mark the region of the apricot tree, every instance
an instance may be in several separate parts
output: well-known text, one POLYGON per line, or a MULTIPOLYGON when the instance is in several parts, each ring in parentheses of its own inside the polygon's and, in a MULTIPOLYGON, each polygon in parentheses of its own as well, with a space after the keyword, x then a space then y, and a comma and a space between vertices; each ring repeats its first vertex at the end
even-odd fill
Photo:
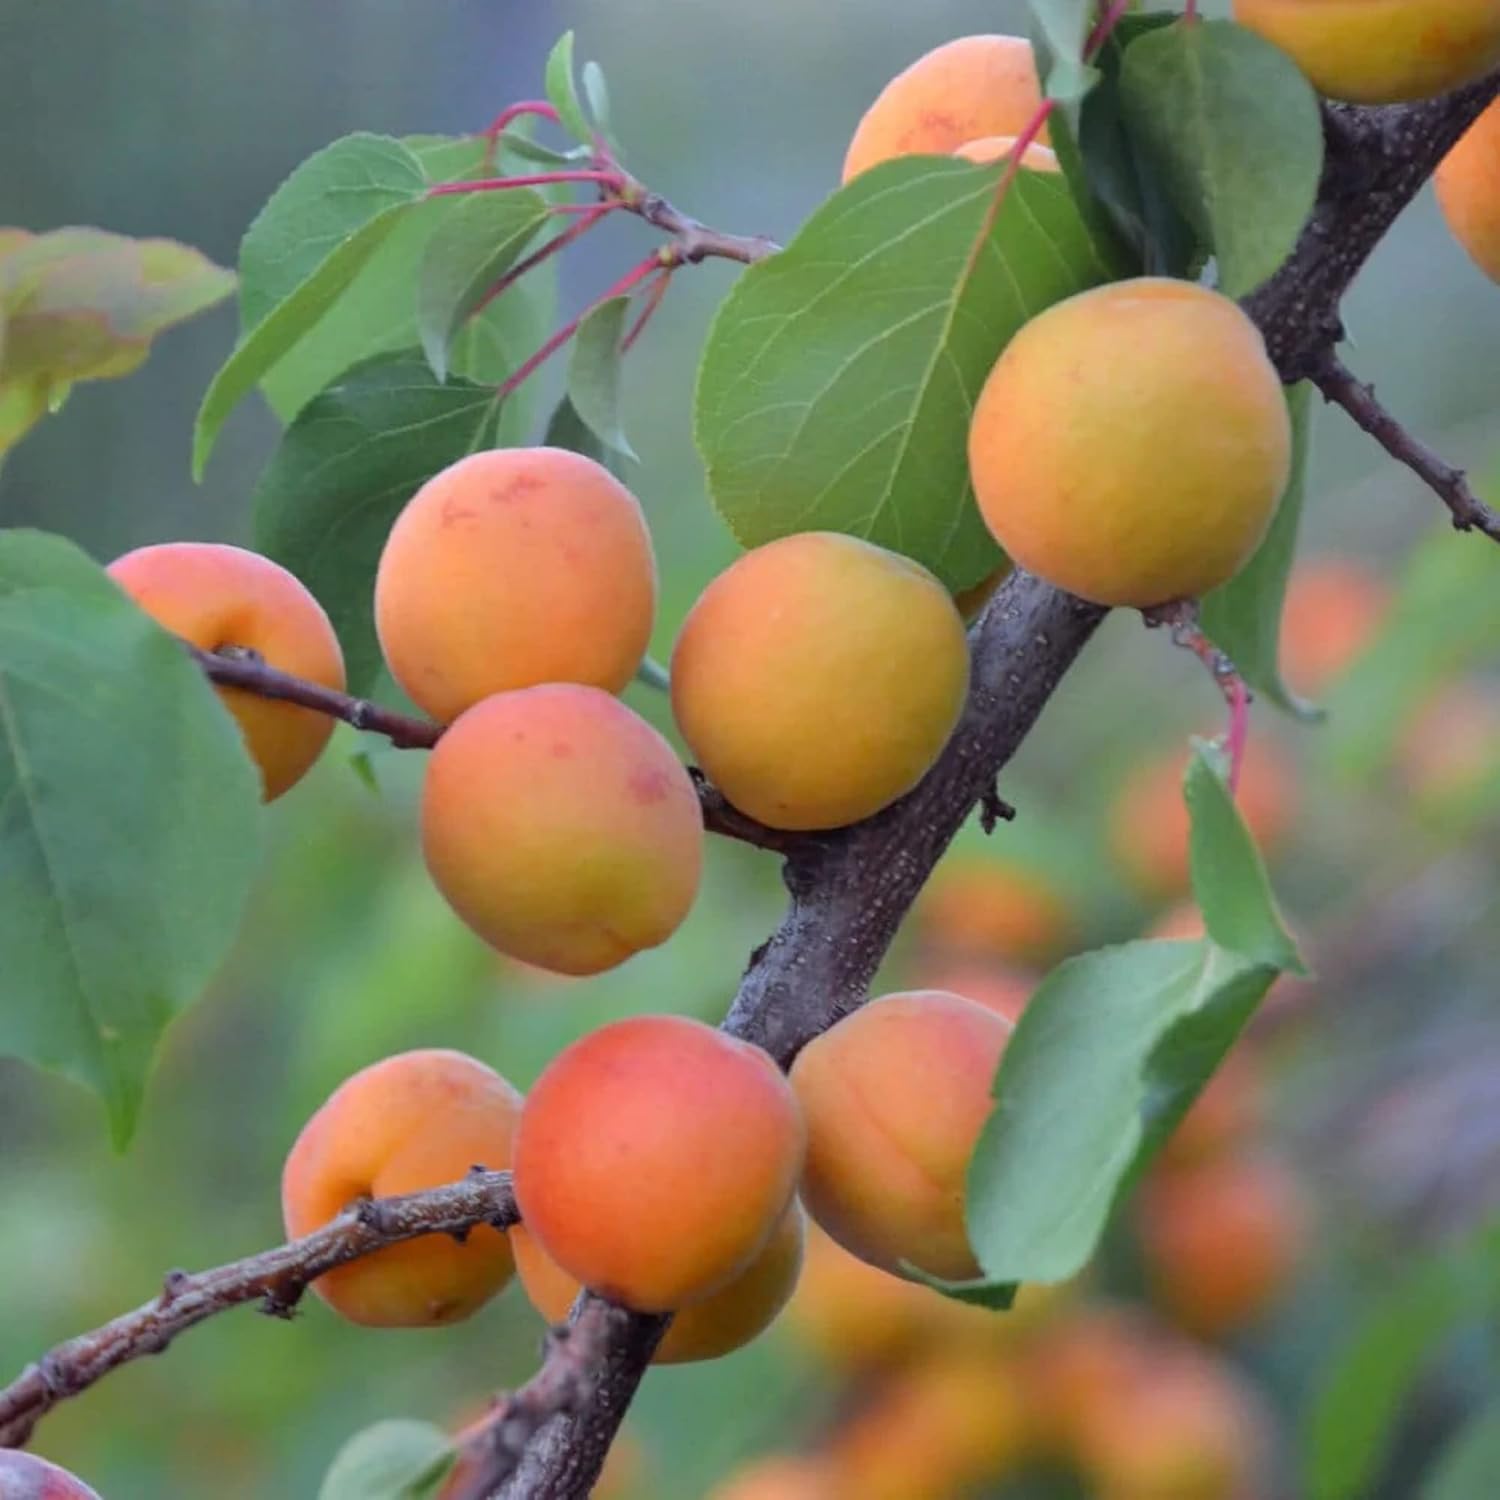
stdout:
MULTIPOLYGON (((156 1039, 221 960, 252 882, 258 805, 292 788, 340 722, 428 757, 419 837, 433 881, 463 921, 502 954, 561 974, 594 975, 670 939, 696 898, 705 831, 781 859, 788 909, 750 959, 721 1028, 662 1014, 604 1026, 558 1056, 524 1101, 486 1062, 438 1050, 397 1055, 346 1080, 292 1144, 281 1189, 289 1244, 201 1274, 172 1273, 144 1306, 50 1351, 0 1391, 0 1443, 19 1448, 51 1408, 222 1310, 251 1301, 285 1316, 309 1287, 360 1324, 446 1323, 519 1278, 553 1327, 539 1372, 467 1432, 369 1452, 389 1496, 586 1496, 649 1362, 712 1358, 756 1336, 786 1301, 804 1256, 805 1217, 885 1281, 897 1330, 914 1294, 963 1319, 994 1319, 1026 1288, 1066 1283, 1088 1262, 1112 1213, 1182 1121, 1178 1176, 1138 1204, 1155 1269, 1199 1324, 1232 1325, 1288 1256, 1277 1173, 1248 1158, 1230 1211, 1191 1172, 1254 1101, 1254 1080, 1217 1069, 1277 979, 1303 970, 1255 846, 1287 816, 1248 724, 1251 695, 1299 713, 1278 665, 1277 633, 1298 536, 1310 389, 1340 407, 1430 486, 1457 526, 1500 541, 1500 518, 1340 362, 1340 299, 1393 222, 1444 159, 1443 206, 1474 259, 1494 271, 1499 31, 1492 4, 1443 0, 1446 30, 1418 24, 1431 0, 1357 8, 1241 0, 1238 23, 1076 0, 1033 0, 1035 38, 968 37, 942 45, 887 86, 854 131, 841 185, 787 244, 706 227, 629 173, 595 66, 577 87, 569 36, 546 63, 547 98, 516 103, 470 137, 350 135, 298 166, 246 231, 238 261, 241 337, 202 400, 192 462, 199 474, 230 411, 258 388, 286 426, 254 497, 257 553, 180 542, 136 550, 103 570, 58 536, 0 532, 0 1048, 93 1086, 122 1145, 132 1131, 156 1039), (1224 737, 1145 777, 1116 830, 1145 883, 1196 899, 1185 930, 1071 957, 1029 994, 919 991, 866 1000, 876 970, 947 846, 976 807, 990 830, 1012 815, 996 782, 1110 608, 1133 608, 1204 660, 1228 713, 1224 737), (746 267, 717 314, 699 369, 694 422, 713 500, 746 550, 689 612, 667 672, 645 656, 657 602, 653 545, 625 470, 619 368, 681 273, 710 258, 746 267), (511 346, 553 261, 600 224, 630 215, 660 236, 653 250, 519 361, 511 346), (694 767, 616 696, 635 677, 665 688, 694 767), (527 407, 536 368, 570 348, 566 398, 543 425, 527 407), (1255 1238, 1261 1267, 1241 1286, 1213 1275, 1222 1234, 1255 1238), (383 667, 420 712, 375 703, 383 667)), ((225 293, 225 279, 185 251, 2 233, 0 439, 15 440, 70 380, 123 373, 156 329, 225 293), (105 338, 86 361, 55 300, 105 338)), ((889 1394, 931 1426, 934 1466, 1005 1447, 1004 1397, 949 1400, 968 1375, 934 1360, 889 1394)), ((1077 1442, 1124 1493, 1154 1493, 1145 1391, 1094 1409, 1077 1442)), ((1202 1461, 1227 1497, 1255 1462, 1225 1380, 1178 1361, 1174 1378, 1224 1437, 1202 1461)), ((1112 1333, 1114 1354, 1048 1373, 1083 1390, 1127 1390, 1142 1340, 1112 1333)), ((1062 920, 1043 902, 977 936, 1054 957, 1062 920)), ((0 1456, 31 1493, 66 1495, 27 1457, 0 1456)), ((846 1491, 869 1461, 857 1426, 844 1435, 846 1491)))

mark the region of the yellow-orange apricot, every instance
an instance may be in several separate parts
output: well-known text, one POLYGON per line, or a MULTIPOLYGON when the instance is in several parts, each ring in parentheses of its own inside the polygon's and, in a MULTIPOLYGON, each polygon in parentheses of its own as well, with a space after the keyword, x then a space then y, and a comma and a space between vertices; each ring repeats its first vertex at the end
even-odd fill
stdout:
POLYGON ((422 809, 423 852, 435 883, 461 918, 493 947, 516 959, 567 975, 595 974, 662 942, 674 932, 692 906, 699 880, 703 838, 700 805, 690 779, 665 739, 618 700, 599 689, 572 684, 548 684, 487 698, 461 715, 437 743, 426 772, 422 809))
POLYGON ((966 1235, 964 1216, 965 1178, 970 1156, 992 1106, 991 1085, 1011 1027, 1003 1018, 971 1001, 940 991, 913 991, 872 999, 803 1049, 790 1074, 808 1125, 808 1150, 802 1197, 811 1215, 844 1247, 873 1265, 897 1272, 904 1261, 928 1273, 956 1280, 981 1274, 966 1235))
POLYGON ((1384 582, 1365 565, 1342 559, 1321 559, 1299 567, 1292 575, 1283 607, 1280 638, 1281 665, 1288 687, 1305 696, 1320 696, 1351 664, 1370 643, 1386 613, 1390 594, 1384 582))
MULTIPOLYGON (((1012 154, 1019 138, 1015 135, 991 135, 967 142, 955 150, 953 154, 978 164, 988 164, 1012 154)), ((1055 152, 1046 146, 1033 142, 1026 147, 1021 158, 1021 166, 1034 171, 1056 173, 1061 170, 1055 152)))
POLYGON ((1292 436, 1282 388, 1258 330, 1236 303, 1216 292, 1178 279, 1142 278, 1100 286, 1053 305, 1024 325, 1000 356, 981 393, 970 428, 969 465, 978 505, 993 536, 1015 562, 1057 586, 1098 604, 1143 608, 1201 595, 1234 575, 1253 553, 1270 523, 1289 475, 1292 436))
POLYGON ((1303 1196, 1293 1175, 1272 1157, 1232 1154, 1157 1172, 1141 1187, 1136 1224, 1155 1300, 1184 1328, 1201 1337, 1219 1337, 1245 1327, 1261 1316, 1286 1290, 1296 1270, 1305 1239, 1306 1213, 1303 1196))
MULTIPOLYGON (((658 1365, 717 1359, 745 1345, 769 1327, 789 1300, 797 1283, 803 1256, 805 1215, 794 1200, 766 1244, 744 1271, 708 1297, 679 1309, 652 1359, 658 1365)), ((510 1232, 518 1275, 532 1305, 546 1321, 555 1324, 565 1320, 581 1285, 555 1262, 521 1225, 510 1232)))
POLYGON ((486 451, 463 458, 425 483, 399 515, 382 552, 375 587, 375 616, 381 646, 392 675, 418 705, 444 722, 494 693, 550 682, 577 682, 617 693, 631 680, 646 650, 654 616, 657 578, 650 539, 640 506, 630 491, 594 460, 569 451, 545 447, 486 451))
POLYGON ((517 1132, 514 1167, 516 1195, 528 1233, 555 1262, 584 1286, 643 1312, 672 1311, 699 1302, 741 1275, 762 1252, 791 1201, 804 1155, 805 1132, 794 1094, 768 1054, 693 1019, 665 1015, 630 1018, 601 1027, 568 1047, 546 1068, 527 1098, 517 1132))
MULTIPOLYGON (((292 1238, 312 1232, 361 1199, 413 1192, 462 1179, 474 1165, 497 1171, 509 1166, 521 1098, 514 1088, 493 1070, 460 1052, 433 1049, 398 1054, 362 1070, 346 1080, 304 1126, 287 1158, 281 1182, 285 1228, 292 1238)), ((461 1244, 449 1235, 433 1234, 402 1242, 324 1273, 312 1286, 329 1305, 352 1322, 374 1326, 426 1326, 456 1322, 470 1315, 511 1280, 513 1259, 505 1233, 484 1224, 473 1229, 461 1244)))
POLYGON ((711 1491, 708 1500, 845 1500, 844 1493, 836 1487, 835 1477, 824 1460, 810 1455, 776 1455, 753 1461, 735 1471, 711 1491))
MULTIPOLYGON (((254 653, 274 668, 340 692, 346 683, 339 643, 325 612, 307 589, 287 570, 255 552, 223 544, 180 542, 143 547, 119 557, 107 568, 112 579, 148 614, 166 629, 209 652, 235 647, 254 653)), ((305 775, 325 747, 335 723, 331 717, 284 702, 277 702, 233 688, 221 687, 218 694, 238 723, 249 752, 260 770, 266 801, 279 797, 305 775)))
POLYGON ((1071 922, 1066 902, 1050 881, 1038 872, 1014 863, 972 855, 953 855, 941 862, 917 902, 913 918, 923 946, 954 960, 1046 961, 1055 957, 1068 938, 1071 922))
MULTIPOLYGON (((1174 897, 1187 889, 1190 876, 1189 848, 1190 820, 1181 789, 1188 756, 1177 754, 1140 763, 1128 776, 1117 795, 1110 817, 1110 845, 1123 870, 1143 893, 1158 897, 1174 897)), ((1293 823, 1297 803, 1296 780, 1293 766, 1273 742, 1262 739, 1251 744, 1243 762, 1236 800, 1241 817, 1264 855, 1273 856, 1293 823)))
POLYGON ((1451 232, 1481 271, 1492 280, 1500 283, 1500 100, 1491 103, 1439 165, 1434 178, 1440 206, 1451 232))
POLYGON ((1331 98, 1366 104, 1388 104, 1434 97, 1480 77, 1500 62, 1500 9, 1490 0, 1234 0, 1234 18, 1287 53, 1319 91, 1331 98))
POLYGON ((967 691, 969 662, 963 622, 943 585, 915 562, 849 535, 802 532, 749 551, 711 583, 690 611, 676 643, 671 666, 671 698, 678 726, 701 767, 735 807, 775 828, 801 830, 839 827, 868 817, 911 789, 937 759, 956 723, 967 691))
POLYGON ((1041 106, 1041 95, 1033 49, 1025 39, 1000 35, 974 35, 954 39, 925 54, 888 83, 860 121, 847 152, 841 177, 845 183, 882 161, 913 154, 949 155, 965 144, 983 137, 1021 134, 1041 106))

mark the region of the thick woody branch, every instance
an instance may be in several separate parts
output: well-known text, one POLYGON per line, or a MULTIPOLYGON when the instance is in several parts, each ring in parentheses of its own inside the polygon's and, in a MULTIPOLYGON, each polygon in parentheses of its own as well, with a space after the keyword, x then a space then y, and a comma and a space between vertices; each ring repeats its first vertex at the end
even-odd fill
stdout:
POLYGON ((0 1447, 24 1444, 37 1421, 62 1400, 78 1395, 112 1371, 136 1359, 164 1351, 180 1333, 231 1307, 258 1300, 267 1314, 289 1318, 309 1283, 330 1269, 399 1242, 435 1232, 461 1236, 483 1223, 506 1228, 518 1221, 509 1172, 474 1171, 461 1182, 413 1194, 362 1202, 307 1237, 248 1258, 199 1273, 169 1272, 157 1297, 94 1331, 53 1348, 0 1393, 0 1447))
POLYGON ((1451 465, 1409 431, 1379 401, 1373 387, 1361 381, 1330 351, 1312 378, 1326 400, 1339 406, 1365 431, 1375 438, 1390 456, 1421 478, 1449 510, 1456 530, 1477 530, 1494 540, 1500 541, 1500 514, 1476 497, 1464 471, 1451 465))

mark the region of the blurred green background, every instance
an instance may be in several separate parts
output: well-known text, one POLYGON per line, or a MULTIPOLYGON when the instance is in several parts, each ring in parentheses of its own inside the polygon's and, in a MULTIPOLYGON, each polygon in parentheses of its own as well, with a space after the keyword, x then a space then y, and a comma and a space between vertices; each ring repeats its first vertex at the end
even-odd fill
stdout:
MULTIPOLYGON (((1334 413, 1321 421, 1308 506, 1307 552, 1359 559, 1401 599, 1332 697, 1327 727, 1300 727, 1259 706, 1255 732, 1296 764, 1297 814, 1275 861, 1275 883, 1320 975, 1269 1043, 1276 1089, 1268 1135, 1301 1172, 1317 1225, 1295 1284, 1231 1348, 1279 1412, 1282 1475, 1295 1473, 1300 1421, 1336 1352, 1405 1265, 1500 1208, 1500 1066, 1496 681, 1500 569, 1479 540, 1446 538, 1438 504, 1334 413), (1474 752, 1446 783, 1410 747, 1474 752), (1421 707, 1445 683, 1468 713, 1422 721, 1421 707)), ((951 35, 1023 26, 1019 3, 887 0, 619 1, 205 0, 6 0, 0 8, 0 222, 39 230, 73 223, 183 239, 228 265, 252 213, 298 160, 348 130, 461 132, 482 127, 505 101, 537 95, 547 48, 569 26, 609 74, 617 129, 635 173, 711 224, 786 237, 834 184, 852 124, 885 80, 951 35)), ((553 984, 505 967, 464 930, 427 884, 414 843, 413 804, 421 757, 375 751, 376 795, 349 768, 357 737, 343 730, 315 776, 268 811, 263 881, 237 950, 200 1006, 169 1031, 136 1144, 112 1156, 93 1099, 0 1059, 0 1378, 54 1343, 150 1296, 166 1269, 231 1259, 279 1239, 278 1166, 302 1122, 348 1073, 394 1050, 439 1044, 471 1050, 524 1088, 560 1045, 612 1014, 666 1008, 716 1019, 781 904, 774 862, 716 841, 696 913, 670 944, 596 980, 553 984)), ((429 1334, 346 1327, 312 1298, 290 1326, 239 1311, 187 1336, 165 1359, 136 1364, 47 1419, 37 1444, 115 1499, 308 1496, 345 1437, 385 1414, 457 1422, 534 1367, 540 1325, 515 1288, 462 1328, 429 1334)), ((186 470, 197 398, 235 337, 229 305, 169 336, 134 378, 87 385, 18 447, 0 474, 0 524, 64 532, 102 560, 147 541, 246 538, 248 497, 277 429, 256 402, 234 417, 199 489, 186 470)), ((1107 814, 1129 769, 1217 726, 1218 697, 1197 664, 1124 614, 1110 621, 1002 783, 1020 813, 987 854, 1038 869, 1062 893, 1076 947, 1137 935, 1155 916, 1111 860, 1107 814)), ((1350 360, 1443 454, 1484 474, 1499 458, 1500 296, 1448 240, 1429 193, 1400 222, 1349 299, 1350 360)), ((630 479, 652 519, 664 580, 655 652, 663 657, 692 597, 735 550, 707 500, 689 432, 694 367, 708 317, 736 271, 713 263, 675 278, 668 304, 630 360, 627 414, 641 463, 630 479)), ((639 1494, 693 1500, 742 1454, 813 1431, 843 1396, 816 1358, 782 1328, 720 1365, 653 1372, 632 1422, 644 1455, 639 1494)), ((1407 1412, 1381 1494, 1404 1495, 1460 1415, 1500 1385, 1478 1317, 1407 1412)), ((576 307, 642 253, 644 229, 611 223, 563 268, 564 300, 576 307)), ((1112 1291, 1139 1290, 1127 1237, 1104 1271, 1112 1291)), ((630 701, 666 728, 663 700, 633 688, 630 701)), ((1055 1494, 1040 1478, 1014 1481, 1007 1495, 1055 1494)))

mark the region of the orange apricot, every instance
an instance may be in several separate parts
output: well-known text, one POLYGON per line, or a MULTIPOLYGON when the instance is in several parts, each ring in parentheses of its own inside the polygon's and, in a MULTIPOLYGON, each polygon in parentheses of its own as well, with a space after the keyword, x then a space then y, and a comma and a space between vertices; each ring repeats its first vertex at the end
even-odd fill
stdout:
POLYGON ((1220 1337, 1253 1323, 1286 1291, 1298 1264, 1305 1240, 1306 1214, 1303 1195, 1294 1176, 1275 1159, 1256 1155, 1223 1156, 1154 1173, 1141 1188, 1136 1217, 1143 1256, 1156 1300, 1182 1327, 1202 1337, 1220 1337))
MULTIPOLYGON (((1152 897, 1173 897, 1188 889, 1190 821, 1181 786, 1189 756, 1179 753, 1144 761, 1131 772, 1118 792, 1110 817, 1110 845, 1121 868, 1139 890, 1152 897)), ((1242 765, 1236 800, 1241 815, 1262 853, 1271 858, 1294 823, 1297 801, 1295 768, 1273 742, 1260 738, 1251 744, 1242 765)))
POLYGON ((1390 593, 1382 580, 1364 565, 1345 559, 1322 559, 1300 566, 1292 575, 1283 607, 1280 638, 1281 665, 1288 686, 1300 694, 1315 697, 1326 691, 1370 643, 1386 614, 1390 593))
POLYGON ((1002 1017, 1012 1025, 1017 1023, 1036 990, 1038 981, 1031 974, 1000 965, 971 963, 922 970, 922 988, 948 991, 978 1004, 1002 1017))
POLYGON ((518 1127, 514 1163, 516 1194, 528 1234, 570 1276, 595 1291, 643 1312, 673 1311, 705 1299, 745 1272, 768 1243, 792 1199, 806 1146, 803 1123, 791 1087, 766 1053, 696 1020, 662 1015, 630 1018, 601 1027, 568 1047, 545 1069, 528 1096, 518 1127))
POLYGON ((1020 865, 986 857, 957 855, 942 860, 919 898, 913 916, 923 946, 957 961, 998 959, 1003 961, 1038 962, 1053 959, 1067 942, 1072 921, 1064 898, 1044 875, 1020 865))
MULTIPOLYGON (((1017 135, 991 135, 966 142, 952 153, 977 164, 988 164, 1013 154, 1018 139, 1017 135)), ((1056 173, 1061 171, 1056 154, 1048 147, 1032 141, 1022 153, 1021 166, 1034 171, 1056 173)))
MULTIPOLYGON (((772 1324, 794 1291, 802 1264, 805 1216, 795 1199, 764 1246, 743 1272, 701 1301, 689 1304, 676 1313, 652 1360, 659 1365, 718 1359, 750 1342, 772 1324)), ((519 1278, 534 1309, 551 1324, 564 1322, 581 1285, 554 1261, 522 1225, 510 1231, 519 1278)))
MULTIPOLYGON (((285 568, 254 552, 223 544, 180 542, 141 547, 120 557, 108 566, 109 575, 138 606, 165 628, 205 651, 217 652, 232 647, 254 653, 272 667, 339 692, 346 685, 342 652, 328 617, 312 594, 285 568)), ((335 721, 325 714, 222 686, 216 691, 239 725, 249 753, 259 769, 267 802, 289 790, 315 763, 331 735, 335 721)))
POLYGON ((1200 1164, 1220 1159, 1243 1146, 1263 1125, 1266 1115, 1264 1074, 1255 1054, 1240 1046, 1229 1052, 1161 1149, 1161 1161, 1174 1167, 1200 1164))
POLYGON ((938 991, 913 991, 871 1000, 803 1048, 790 1074, 808 1125, 808 1151, 803 1183, 803 1200, 815 1220, 853 1254, 888 1271, 899 1271, 903 1262, 940 1277, 960 1280, 981 1274, 964 1230, 964 1200, 967 1163, 992 1106, 991 1086, 1011 1026, 1002 1017, 960 996, 938 991))
POLYGON ((516 959, 566 975, 596 974, 666 940, 685 918, 697 893, 703 840, 700 806, 690 779, 667 742, 651 726, 603 690, 572 684, 549 684, 487 698, 461 715, 439 740, 426 771, 422 808, 423 849, 433 880, 460 917, 493 947, 516 959))
POLYGON ((1234 0, 1234 18, 1288 54, 1318 91, 1332 98, 1363 104, 1390 104, 1434 97, 1476 79, 1500 63, 1500 9, 1490 0, 1234 0))
POLYGON ((970 429, 968 464, 978 504, 990 532, 1016 563, 1061 588, 1101 605, 1143 608, 1201 595, 1232 577, 1256 550, 1273 516, 1290 472, 1291 432, 1282 386, 1256 327, 1233 300, 1197 284, 1163 278, 1137 278, 1088 290, 1050 306, 1023 326, 998 359, 978 399, 970 429))
POLYGON ((1021 134, 1042 105, 1034 53, 1026 39, 1001 35, 974 35, 954 39, 925 54, 888 83, 860 120, 846 155, 841 178, 845 183, 882 161, 913 154, 948 155, 978 138, 1021 134))
POLYGON ((774 828, 804 830, 840 827, 871 815, 910 790, 935 762, 958 720, 967 689, 969 663, 964 625, 946 589, 913 561, 848 535, 802 532, 749 551, 710 584, 689 613, 676 643, 671 666, 671 703, 679 728, 701 767, 735 807, 774 828))
POLYGON ((1500 100, 1491 103, 1439 165, 1434 178, 1438 201, 1449 229, 1479 269, 1492 280, 1500 283, 1500 100))
MULTIPOLYGON (((348 1078, 303 1127, 287 1159, 282 1176, 282 1201, 286 1232, 294 1238, 310 1233, 362 1199, 417 1191, 462 1179, 474 1165, 497 1171, 509 1166, 521 1097, 505 1079, 478 1061, 459 1052, 433 1049, 396 1054, 348 1078)), ((433 1234, 402 1242, 324 1273, 312 1287, 335 1310, 354 1323, 384 1327, 445 1325, 468 1317, 509 1282, 514 1268, 505 1233, 484 1224, 473 1229, 461 1244, 449 1235, 433 1234)))
POLYGON ((375 617, 382 650, 394 678, 418 705, 445 723, 491 694, 551 682, 575 682, 617 693, 629 683, 645 652, 654 618, 657 576, 649 534, 637 498, 599 463, 570 451, 543 447, 492 450, 463 458, 425 483, 397 518, 380 559, 375 588, 375 617))

